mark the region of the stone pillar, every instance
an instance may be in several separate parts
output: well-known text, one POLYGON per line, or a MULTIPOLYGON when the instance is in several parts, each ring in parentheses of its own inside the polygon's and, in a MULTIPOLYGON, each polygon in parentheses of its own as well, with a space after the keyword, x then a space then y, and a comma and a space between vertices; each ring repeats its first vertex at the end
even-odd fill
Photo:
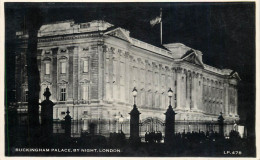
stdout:
POLYGON ((197 101, 197 107, 199 110, 203 110, 203 79, 201 74, 199 74, 198 79, 197 85, 198 85, 197 101))
POLYGON ((222 112, 220 112, 220 114, 218 118, 219 132, 219 133, 223 138, 224 134, 224 126, 223 128, 224 124, 224 119, 222 115, 222 112))
POLYGON ((190 104, 191 106, 190 99, 190 79, 191 81, 190 76, 190 72, 187 72, 185 79, 185 90, 186 104, 186 109, 189 110, 190 110, 190 104))
POLYGON ((52 95, 51 94, 48 87, 47 87, 43 95, 44 95, 46 99, 41 103, 41 122, 42 120, 41 126, 44 136, 44 137, 49 138, 52 136, 53 132, 53 107, 55 104, 48 98, 52 95))
POLYGON ((176 114, 173 110, 172 106, 170 104, 169 107, 166 112, 165 115, 166 116, 165 123, 165 143, 169 143, 168 144, 173 142, 173 140, 175 132, 175 114, 176 114))
POLYGON ((68 114, 70 113, 69 110, 69 108, 66 113, 67 113, 67 114, 64 119, 65 119, 65 136, 69 138, 71 137, 71 119, 72 119, 70 115, 68 114))
MULTIPOLYGON (((73 83, 72 81, 73 85, 72 83, 73 89, 73 94, 72 96, 74 101, 78 100, 79 98, 79 88, 74 86, 78 86, 79 80, 79 75, 80 77, 79 70, 80 68, 79 63, 80 65, 79 61, 80 61, 79 55, 78 51, 79 53, 79 48, 77 47, 75 47, 73 55, 73 75, 71 75, 73 80, 72 79, 73 83)), ((75 117, 74 114, 73 117, 75 117)))
POLYGON ((55 101, 53 102, 58 101, 59 101, 59 98, 57 96, 58 89, 57 88, 57 74, 58 76, 57 72, 58 74, 57 69, 58 64, 57 61, 57 54, 58 48, 53 48, 52 50, 52 54, 53 60, 51 70, 52 68, 52 99, 55 101))
POLYGON ((128 77, 132 76, 128 73, 130 73, 129 69, 130 70, 129 53, 127 52, 125 52, 125 59, 126 73, 127 73, 129 74, 125 74, 125 99, 126 97, 125 102, 131 102, 129 101, 130 95, 130 91, 129 93, 130 87, 130 78, 128 77))
POLYGON ((224 111, 224 115, 228 116, 229 115, 229 111, 228 104, 229 104, 228 99, 228 84, 226 83, 224 83, 223 90, 223 101, 224 99, 223 105, 224 111))
POLYGON ((186 100, 185 95, 187 93, 182 90, 186 89, 186 85, 185 80, 186 77, 184 73, 183 75, 183 71, 182 68, 177 68, 177 72, 176 76, 177 86, 176 85, 177 91, 177 106, 181 109, 185 109, 186 105, 185 102, 186 104, 186 100))
POLYGON ((69 83, 68 84, 67 99, 68 100, 72 101, 73 99, 73 89, 77 87, 74 87, 73 82, 73 78, 74 76, 72 75, 76 74, 72 71, 74 71, 74 63, 73 65, 74 59, 74 52, 75 48, 73 45, 72 47, 68 47, 68 54, 69 52, 68 58, 69 56, 68 63, 69 67, 68 72, 69 75, 68 80, 69 83))
POLYGON ((98 62, 98 76, 99 74, 98 79, 98 99, 101 101, 105 100, 104 99, 104 94, 105 80, 104 82, 105 78, 104 79, 105 72, 104 68, 105 62, 104 64, 105 59, 105 55, 103 50, 103 46, 102 44, 98 44, 97 46, 98 62))
POLYGON ((140 142, 139 133, 139 122, 140 114, 141 114, 138 110, 135 104, 134 104, 133 108, 129 114, 130 114, 130 142, 132 143, 136 143, 140 142))
POLYGON ((191 88, 191 92, 192 96, 191 94, 192 99, 191 100, 191 104, 193 109, 197 109, 197 97, 198 93, 197 78, 198 77, 195 72, 194 74, 193 72, 192 77, 192 83, 191 81, 192 85, 191 88))
POLYGON ((234 97, 235 95, 235 107, 234 105, 235 109, 235 115, 239 114, 238 113, 237 111, 238 107, 237 95, 238 97, 237 93, 237 89, 235 88, 234 87, 235 93, 234 97))

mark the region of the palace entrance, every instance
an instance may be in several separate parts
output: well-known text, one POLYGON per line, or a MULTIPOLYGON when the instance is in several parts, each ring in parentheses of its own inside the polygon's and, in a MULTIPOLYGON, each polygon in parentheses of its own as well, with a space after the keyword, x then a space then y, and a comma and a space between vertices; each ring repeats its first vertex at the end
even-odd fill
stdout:
POLYGON ((164 121, 162 119, 155 117, 147 117, 147 118, 143 120, 140 124, 140 128, 141 136, 145 135, 146 132, 150 133, 153 132, 159 132, 164 133, 165 128, 164 121))

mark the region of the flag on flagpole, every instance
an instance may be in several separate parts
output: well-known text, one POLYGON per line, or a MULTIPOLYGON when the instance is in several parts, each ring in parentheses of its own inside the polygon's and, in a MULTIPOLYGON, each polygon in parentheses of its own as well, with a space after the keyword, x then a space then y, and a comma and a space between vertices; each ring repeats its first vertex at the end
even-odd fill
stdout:
POLYGON ((155 17, 155 18, 150 21, 150 25, 153 27, 155 25, 160 23, 160 41, 162 46, 162 8, 160 8, 160 16, 155 17))
POLYGON ((162 22, 162 7, 160 10, 160 15, 151 20, 150 19, 150 24, 153 28, 153 26, 162 22))
POLYGON ((153 27, 155 25, 160 23, 161 22, 161 18, 162 17, 158 16, 156 17, 150 21, 150 25, 153 27))

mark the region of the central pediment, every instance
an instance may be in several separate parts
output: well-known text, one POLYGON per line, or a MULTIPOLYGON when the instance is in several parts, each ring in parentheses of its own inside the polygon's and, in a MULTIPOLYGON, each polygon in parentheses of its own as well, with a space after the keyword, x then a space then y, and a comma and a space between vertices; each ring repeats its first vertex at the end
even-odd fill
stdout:
POLYGON ((114 29, 105 33, 105 35, 107 35, 119 38, 123 40, 127 41, 131 43, 132 41, 129 35, 130 32, 126 30, 119 27, 119 28, 114 29))
POLYGON ((182 60, 196 65, 200 66, 204 68, 203 62, 202 62, 198 56, 193 50, 189 50, 186 54, 185 53, 181 59, 182 59, 182 60))

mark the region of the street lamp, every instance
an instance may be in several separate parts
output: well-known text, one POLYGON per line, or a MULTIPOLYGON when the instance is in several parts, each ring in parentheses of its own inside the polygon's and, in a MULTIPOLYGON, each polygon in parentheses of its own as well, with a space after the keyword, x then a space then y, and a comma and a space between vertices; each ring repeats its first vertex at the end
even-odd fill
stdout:
POLYGON ((165 114, 166 115, 165 120, 165 143, 167 143, 172 144, 174 140, 175 126, 175 114, 176 114, 173 109, 171 105, 171 98, 173 94, 173 92, 170 87, 168 91, 169 102, 169 106, 165 114))
POLYGON ((140 141, 139 132, 139 124, 140 126, 139 122, 140 114, 141 114, 138 110, 137 108, 135 99, 137 95, 137 90, 134 86, 134 90, 133 88, 132 94, 134 98, 134 103, 133 108, 129 114, 130 114, 130 136, 129 140, 130 138, 130 143, 136 144, 138 141, 138 143, 142 141, 140 141))
POLYGON ((168 91, 169 102, 169 106, 171 106, 171 97, 173 96, 173 92, 170 87, 168 91))
POLYGON ((122 126, 124 119, 122 115, 121 116, 119 119, 119 123, 121 124, 121 134, 122 132, 122 126))
POLYGON ((137 90, 134 86, 134 88, 132 92, 134 99, 134 106, 136 106, 136 99, 135 99, 137 95, 137 90))

